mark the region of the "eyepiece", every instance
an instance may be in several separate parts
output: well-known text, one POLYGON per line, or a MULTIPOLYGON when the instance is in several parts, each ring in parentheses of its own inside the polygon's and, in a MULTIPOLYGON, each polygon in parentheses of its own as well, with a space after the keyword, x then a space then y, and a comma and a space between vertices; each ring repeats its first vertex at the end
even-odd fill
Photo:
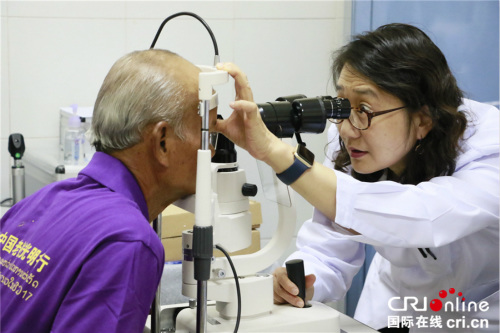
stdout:
POLYGON ((320 96, 315 98, 304 98, 295 100, 292 104, 292 107, 294 114, 297 114, 300 121, 300 129, 299 133, 321 133, 324 131, 326 124, 326 112, 325 105, 320 96))
POLYGON ((275 135, 280 138, 289 138, 293 137, 294 133, 322 133, 325 128, 327 119, 345 119, 349 118, 351 109, 350 103, 348 99, 328 96, 322 96, 311 98, 307 98, 303 95, 294 95, 290 96, 280 97, 274 102, 258 104, 261 116, 268 129, 275 135))
POLYGON ((326 96, 322 96, 324 102, 327 115, 326 116, 327 119, 349 119, 351 110, 351 105, 349 100, 345 98, 334 97, 326 96))

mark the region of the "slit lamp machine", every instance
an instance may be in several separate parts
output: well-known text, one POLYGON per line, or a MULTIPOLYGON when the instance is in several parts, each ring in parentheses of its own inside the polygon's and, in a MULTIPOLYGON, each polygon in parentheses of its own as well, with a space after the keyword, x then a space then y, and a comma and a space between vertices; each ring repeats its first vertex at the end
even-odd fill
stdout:
MULTIPOLYGON (((218 95, 213 93, 213 87, 228 82, 228 72, 218 70, 213 66, 199 66, 199 114, 202 119, 201 144, 197 157, 197 171, 196 194, 174 204, 195 214, 195 224, 193 230, 183 232, 182 294, 197 302, 179 312, 175 320, 175 332, 339 332, 339 312, 319 302, 309 302, 308 307, 296 308, 288 304, 280 305, 273 304, 273 275, 259 273, 272 265, 284 253, 293 237, 296 219, 294 207, 278 204, 279 221, 274 235, 268 244, 256 253, 236 256, 215 258, 212 249, 217 248, 225 254, 248 247, 251 242, 251 219, 248 196, 256 195, 256 186, 246 183, 245 171, 238 166, 232 143, 219 133, 214 161, 210 154, 209 111, 218 104, 218 95)), ((350 107, 349 100, 329 97, 307 98, 301 95, 279 98, 276 102, 259 104, 261 115, 268 128, 278 137, 292 137, 294 133, 300 143, 300 132, 317 133, 323 132, 327 118, 349 118, 350 107)), ((216 39, 205 21, 194 13, 182 12, 173 15, 164 20, 151 46, 153 48, 165 24, 172 18, 183 15, 193 16, 206 26, 214 44, 215 54, 214 66, 219 61, 216 39)), ((151 315, 151 333, 165 332, 160 326, 162 313, 158 288, 151 315)), ((289 275, 299 287, 304 283, 303 267, 298 262, 289 264, 298 264, 299 278, 289 275)), ((161 236, 161 214, 152 224, 156 231, 161 236)))

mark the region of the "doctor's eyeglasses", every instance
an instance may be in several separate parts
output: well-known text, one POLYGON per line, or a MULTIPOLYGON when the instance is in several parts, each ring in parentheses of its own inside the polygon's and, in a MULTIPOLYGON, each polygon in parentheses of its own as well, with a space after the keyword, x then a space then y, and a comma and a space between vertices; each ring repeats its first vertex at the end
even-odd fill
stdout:
MULTIPOLYGON (((369 110, 367 106, 362 106, 359 108, 351 108, 351 112, 348 119, 352 126, 359 130, 365 130, 370 127, 372 118, 395 111, 405 108, 407 106, 403 106, 396 108, 374 112, 369 110)), ((331 123, 339 124, 345 119, 329 119, 331 123)))

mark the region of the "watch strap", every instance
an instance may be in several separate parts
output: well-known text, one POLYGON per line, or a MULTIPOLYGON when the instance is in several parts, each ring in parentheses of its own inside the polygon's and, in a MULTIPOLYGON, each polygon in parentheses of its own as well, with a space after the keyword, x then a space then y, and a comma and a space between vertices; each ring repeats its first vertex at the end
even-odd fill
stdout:
POLYGON ((294 157, 294 161, 292 165, 284 171, 278 174, 276 174, 277 178, 284 183, 284 184, 289 185, 296 181, 302 174, 310 168, 311 167, 305 164, 295 156, 294 157))

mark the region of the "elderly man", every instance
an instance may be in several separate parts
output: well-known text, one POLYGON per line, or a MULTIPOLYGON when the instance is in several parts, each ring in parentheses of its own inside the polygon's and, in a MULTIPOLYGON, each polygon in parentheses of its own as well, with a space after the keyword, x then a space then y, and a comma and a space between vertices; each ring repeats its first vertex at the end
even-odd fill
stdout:
MULTIPOLYGON (((2 332, 142 332, 157 287, 163 270, 164 252, 162 245, 149 223, 170 204, 180 198, 195 192, 196 174, 196 152, 199 147, 201 119, 197 113, 198 99, 198 68, 176 54, 162 50, 149 50, 130 53, 117 61, 106 76, 95 103, 92 127, 93 143, 97 151, 88 166, 83 169, 76 179, 70 179, 49 185, 11 208, 1 220, 0 244, 1 260, 0 280, 2 332)), ((216 123, 216 110, 211 110, 211 127, 216 123)))

